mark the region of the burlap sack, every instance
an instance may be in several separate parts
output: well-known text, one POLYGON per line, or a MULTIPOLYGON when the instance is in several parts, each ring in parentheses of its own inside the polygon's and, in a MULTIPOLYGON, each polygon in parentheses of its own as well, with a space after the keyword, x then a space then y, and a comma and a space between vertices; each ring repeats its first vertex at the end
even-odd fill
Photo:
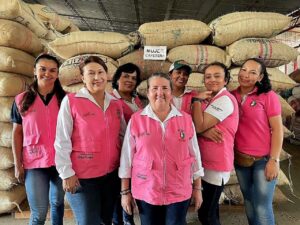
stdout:
POLYGON ((142 37, 142 44, 144 45, 163 46, 167 46, 168 49, 174 48, 174 47, 183 45, 192 44, 198 44, 203 41, 207 37, 208 37, 211 32, 210 28, 204 23, 200 21, 194 20, 168 20, 170 21, 153 22, 145 23, 140 26, 138 30, 142 37))
POLYGON ((5 47, 0 47, 0 71, 7 72, 22 74, 31 77, 33 77, 34 63, 34 57, 23 51, 11 48, 5 47))
POLYGON ((285 44, 275 40, 271 40, 262 38, 246 38, 235 42, 226 48, 227 53, 229 54, 232 59, 232 63, 236 65, 242 65, 247 59, 252 58, 261 58, 264 60, 266 67, 277 67, 286 64, 294 60, 296 60, 299 53, 297 50, 285 44))
POLYGON ((0 214, 3 213, 7 213, 13 211, 17 206, 19 209, 19 204, 26 198, 26 194, 25 189, 23 185, 18 185, 11 190, 9 191, 0 191, 0 214))
POLYGON ((141 71, 141 79, 144 80, 146 79, 153 74, 153 73, 158 72, 168 73, 171 63, 167 61, 149 60, 144 60, 143 57, 144 51, 141 49, 133 52, 117 60, 120 66, 121 65, 128 63, 133 63, 137 65, 141 71))
POLYGON ((226 46, 240 39, 250 37, 262 37, 269 38, 275 36, 282 30, 290 24, 291 18, 281 14, 276 13, 260 12, 233 12, 235 13, 230 13, 217 18, 210 23, 209 25, 212 30, 213 36, 213 41, 215 45, 222 46, 226 46))
POLYGON ((204 67, 213 62, 220 62, 224 64, 228 67, 230 67, 231 62, 231 58, 227 55, 225 51, 219 48, 214 46, 204 45, 186 45, 182 46, 176 47, 170 50, 167 56, 167 59, 172 62, 176 61, 177 60, 185 60, 191 67, 193 71, 198 72, 203 72, 204 67))
POLYGON ((299 100, 300 96, 300 85, 298 85, 298 86, 293 88, 292 93, 293 97, 298 98, 299 100))
POLYGON ((11 189, 15 186, 17 185, 17 180, 14 175, 14 168, 9 168, 11 169, 4 170, 0 170, 0 191, 7 191, 11 189))
POLYGON ((77 55, 95 53, 105 55, 115 59, 127 54, 133 50, 134 45, 127 36, 119 33, 111 32, 89 31, 78 31, 67 34, 62 37, 55 40, 49 43, 49 47, 54 53, 64 59, 67 59, 77 55))
MULTIPOLYGON (((244 204, 244 200, 241 192, 239 184, 235 184, 231 185, 226 185, 224 188, 225 199, 227 199, 231 204, 238 205, 242 205, 244 204)), ((282 203, 288 201, 287 197, 284 195, 278 187, 276 187, 273 200, 274 203, 282 203)))
POLYGON ((35 16, 33 12, 27 4, 21 0, 11 0, 9 1, 1 1, 0 8, 0 18, 4 19, 13 20, 22 24, 27 27, 32 31, 39 37, 43 37, 48 33, 47 28, 46 28, 41 20, 35 16))
POLYGON ((200 73, 191 73, 188 80, 187 85, 186 85, 188 89, 199 91, 205 91, 206 89, 204 85, 203 77, 204 75, 200 73))
MULTIPOLYGON (((78 84, 74 84, 67 86, 63 86, 63 88, 66 92, 73 93, 77 93, 83 86, 84 88, 84 84, 82 83, 76 83, 78 84)), ((112 83, 109 81, 106 86, 106 90, 105 91, 109 93, 111 93, 113 89, 112 88, 112 83)))
POLYGON ((290 78, 294 80, 295 82, 300 83, 300 69, 298 69, 294 71, 290 74, 289 73, 290 78))
POLYGON ((108 68, 108 79, 111 80, 114 74, 117 69, 118 64, 116 61, 109 57, 97 54, 87 54, 83 55, 79 55, 71 58, 67 60, 60 66, 59 71, 59 78, 62 85, 67 86, 78 83, 82 83, 82 76, 80 73, 79 66, 80 62, 85 60, 88 57, 94 55, 92 56, 97 56, 103 60, 108 68))
POLYGON ((288 138, 294 135, 293 134, 286 126, 283 126, 283 128, 284 138, 288 138))
POLYGON ((10 116, 12 104, 14 100, 14 98, 12 97, 0 97, 0 122, 10 122, 10 116))
POLYGON ((65 17, 60 16, 54 11, 50 8, 44 5, 38 4, 28 4, 28 6, 32 9, 34 13, 46 26, 49 24, 50 24, 58 31, 63 31, 69 27, 71 23, 69 20, 64 18, 65 17))
MULTIPOLYGON (((32 79, 29 78, 24 76, 12 73, 0 72, 0 96, 3 97, 15 96, 20 93, 24 91, 26 88, 26 86, 32 82, 32 79)), ((1 65, 1 61, 0 63, 1 65)))
POLYGON ((295 112, 295 110, 288 104, 286 100, 279 95, 278 94, 281 105, 282 111, 282 118, 284 122, 286 121, 287 117, 291 117, 295 112))
POLYGON ((12 150, 11 148, 0 147, 0 170, 3 170, 11 168, 14 166, 14 161, 13 157, 12 150))
POLYGON ((26 27, 16 22, 8 20, 0 19, 0 46, 2 46, 19 49, 31 54, 32 53, 40 53, 42 50, 42 45, 40 41, 36 35, 30 30, 26 27))
POLYGON ((12 129, 13 125, 10 123, 0 122, 0 146, 5 147, 6 147, 10 148, 12 145, 12 129))
MULTIPOLYGON (((283 90, 291 88, 293 88, 296 84, 293 80, 276 68, 267 68, 267 73, 268 71, 270 82, 271 80, 272 89, 277 92, 283 90)), ((230 71, 231 78, 230 82, 228 86, 231 91, 239 86, 238 79, 238 74, 240 70, 240 68, 232 68, 230 71)))

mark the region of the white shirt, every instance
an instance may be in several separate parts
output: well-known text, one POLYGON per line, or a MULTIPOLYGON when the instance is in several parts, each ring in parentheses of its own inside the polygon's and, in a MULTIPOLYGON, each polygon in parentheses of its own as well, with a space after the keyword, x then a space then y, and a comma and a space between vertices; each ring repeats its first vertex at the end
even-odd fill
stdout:
MULTIPOLYGON (((127 127, 122 148, 121 155, 119 173, 119 178, 131 178, 131 171, 133 154, 135 147, 135 142, 134 138, 130 135, 131 120, 130 120, 127 127)), ((190 155, 194 157, 196 161, 193 166, 193 178, 194 180, 203 175, 203 170, 197 138, 194 126, 193 124, 194 133, 193 137, 189 142, 189 147, 188 145, 190 155)), ((171 110, 166 119, 162 123, 153 111, 150 105, 147 105, 140 114, 145 115, 159 122, 161 127, 164 134, 169 119, 175 116, 183 116, 172 104, 171 110)))
MULTIPOLYGON (((216 118, 220 121, 222 121, 232 114, 234 110, 234 106, 232 101, 231 100, 228 96, 222 96, 215 100, 210 104, 208 106, 205 110, 204 112, 208 113, 216 118)), ((214 185, 221 186, 223 181, 224 186, 229 180, 230 178, 230 172, 223 172, 212 170, 204 169, 204 176, 202 179, 207 182, 214 185)), ((216 96, 217 96, 227 89, 224 87, 218 92, 216 96)))
MULTIPOLYGON (((56 137, 54 145, 56 151, 55 158, 56 167, 59 174, 62 179, 65 179, 74 175, 75 171, 72 168, 72 162, 70 157, 72 150, 72 143, 71 139, 73 131, 73 119, 70 108, 69 100, 68 96, 65 96, 61 103, 60 109, 58 114, 56 132, 56 137)), ((104 105, 104 109, 101 108, 93 97, 86 88, 82 88, 74 97, 80 97, 88 99, 100 108, 105 112, 109 105, 111 100, 117 100, 111 94, 105 93, 104 105)), ((123 117, 122 118, 121 127, 121 131, 120 135, 122 139, 124 136, 124 132, 126 127, 126 123, 123 117)))
POLYGON ((127 102, 124 98, 123 100, 121 96, 118 91, 119 90, 113 89, 113 93, 116 98, 118 99, 122 99, 130 108, 133 112, 135 112, 139 110, 139 108, 137 104, 135 102, 135 98, 132 98, 130 103, 128 100, 127 102))
POLYGON ((192 91, 192 90, 185 88, 184 92, 179 96, 178 97, 173 95, 172 96, 172 100, 175 107, 180 110, 182 106, 183 96, 187 93, 193 92, 192 91))

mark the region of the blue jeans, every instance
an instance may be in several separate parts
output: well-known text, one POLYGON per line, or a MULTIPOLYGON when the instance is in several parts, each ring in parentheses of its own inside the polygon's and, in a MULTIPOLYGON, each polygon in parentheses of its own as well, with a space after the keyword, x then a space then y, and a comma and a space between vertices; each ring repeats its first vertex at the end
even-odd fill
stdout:
POLYGON ((152 205, 144 201, 140 200, 136 200, 137 205, 139 210, 139 213, 141 221, 141 225, 186 225, 186 216, 188 208, 190 203, 190 199, 187 200, 167 205, 152 205))
POLYGON ((75 194, 71 194, 70 192, 67 192, 66 195, 76 219, 78 225, 98 225, 102 224, 107 225, 111 225, 113 212, 115 201, 119 193, 120 187, 118 186, 120 183, 118 179, 117 170, 113 172, 101 177, 86 179, 79 179, 80 185, 75 194))
POLYGON ((114 210, 113 217, 113 225, 135 225, 134 220, 134 216, 132 215, 127 214, 125 210, 124 211, 121 205, 121 199, 120 195, 117 199, 114 210))
POLYGON ((30 169, 25 170, 25 182, 26 192, 31 212, 30 221, 29 225, 45 225, 49 202, 50 199, 50 207, 51 221, 53 225, 63 225, 64 207, 64 192, 62 186, 62 181, 59 176, 57 172, 55 167, 46 168, 30 169))
POLYGON ((242 167, 235 164, 236 173, 240 186, 244 198, 246 213, 248 220, 249 225, 275 225, 272 203, 274 193, 276 184, 276 180, 267 181, 265 175, 265 169, 268 158, 263 158, 263 159, 256 161, 252 166, 248 167, 242 167))

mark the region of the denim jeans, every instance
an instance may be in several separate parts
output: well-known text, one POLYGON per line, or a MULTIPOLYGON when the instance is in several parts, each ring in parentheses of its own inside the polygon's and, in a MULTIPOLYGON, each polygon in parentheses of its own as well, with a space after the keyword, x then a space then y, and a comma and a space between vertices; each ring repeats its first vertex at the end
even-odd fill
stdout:
POLYGON ((57 172, 55 167, 51 167, 47 168, 29 169, 25 170, 25 184, 26 192, 31 212, 30 221, 29 225, 45 225, 49 202, 50 199, 50 209, 51 219, 52 225, 63 225, 64 205, 64 192, 62 186, 62 181, 57 172))
POLYGON ((135 225, 134 220, 134 216, 132 215, 127 214, 126 211, 124 211, 121 205, 121 199, 120 195, 117 199, 114 210, 113 217, 113 225, 135 225))
POLYGON ((243 194, 245 205, 246 213, 248 220, 249 225, 275 225, 272 203, 274 193, 276 184, 276 180, 267 181, 265 175, 265 169, 268 158, 264 158, 258 161, 257 161, 250 167, 243 167, 235 165, 236 174, 243 194))
POLYGON ((115 201, 119 193, 120 187, 118 186, 120 183, 118 180, 117 170, 113 172, 101 177, 86 179, 79 179, 80 185, 75 194, 72 194, 68 192, 66 194, 68 202, 69 202, 76 219, 78 225, 98 225, 102 224, 107 225, 111 225, 113 212, 115 201))
POLYGON ((186 216, 188 208, 190 203, 190 199, 187 200, 167 205, 152 205, 141 200, 136 200, 137 205, 139 210, 139 213, 141 221, 141 225, 185 225, 186 223, 186 216))
POLYGON ((199 220, 202 224, 203 225, 220 225, 219 216, 219 200, 222 192, 224 188, 224 185, 219 186, 208 183, 206 181, 202 180, 202 185, 203 189, 202 194, 203 198, 203 202, 199 210, 198 211, 198 216, 199 220))

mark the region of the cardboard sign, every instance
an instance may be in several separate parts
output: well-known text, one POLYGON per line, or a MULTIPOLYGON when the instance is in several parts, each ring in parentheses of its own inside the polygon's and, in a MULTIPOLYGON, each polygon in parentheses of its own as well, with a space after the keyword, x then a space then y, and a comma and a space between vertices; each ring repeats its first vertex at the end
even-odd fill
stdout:
POLYGON ((165 60, 167 56, 167 47, 165 46, 145 46, 144 49, 144 60, 165 60))

